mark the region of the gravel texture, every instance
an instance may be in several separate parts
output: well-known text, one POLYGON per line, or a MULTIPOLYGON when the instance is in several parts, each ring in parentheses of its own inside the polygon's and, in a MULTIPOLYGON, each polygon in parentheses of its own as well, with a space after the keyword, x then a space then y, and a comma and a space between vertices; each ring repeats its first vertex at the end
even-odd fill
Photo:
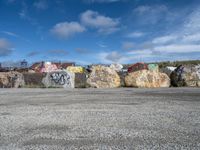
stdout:
POLYGON ((155 89, 146 89, 121 88, 117 89, 0 89, 0 149, 5 150, 32 150, 39 149, 43 150, 76 149, 89 149, 93 150, 98 149, 102 150, 115 149, 113 150, 122 149, 192 149, 200 149, 200 89, 196 88, 177 88, 155 89))

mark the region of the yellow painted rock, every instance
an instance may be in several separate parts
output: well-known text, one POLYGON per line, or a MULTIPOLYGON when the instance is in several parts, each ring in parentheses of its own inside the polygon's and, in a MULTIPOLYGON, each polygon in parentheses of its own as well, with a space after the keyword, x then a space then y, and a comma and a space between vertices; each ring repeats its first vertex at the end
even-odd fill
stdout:
POLYGON ((84 73, 84 71, 83 67, 75 66, 69 66, 68 68, 67 66, 67 71, 74 73, 84 73))

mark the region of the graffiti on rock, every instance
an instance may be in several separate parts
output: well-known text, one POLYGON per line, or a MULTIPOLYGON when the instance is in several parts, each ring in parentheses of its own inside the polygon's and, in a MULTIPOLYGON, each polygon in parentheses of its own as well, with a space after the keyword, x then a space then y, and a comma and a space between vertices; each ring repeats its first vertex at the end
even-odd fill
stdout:
POLYGON ((56 72, 51 72, 46 74, 45 79, 44 77, 42 81, 45 86, 48 87, 69 88, 74 88, 74 74, 66 71, 54 71, 56 72))
POLYGON ((69 74, 65 73, 61 72, 63 73, 57 72, 55 72, 50 75, 52 81, 59 85, 67 85, 65 84, 70 85, 71 84, 70 79, 70 78, 69 74))

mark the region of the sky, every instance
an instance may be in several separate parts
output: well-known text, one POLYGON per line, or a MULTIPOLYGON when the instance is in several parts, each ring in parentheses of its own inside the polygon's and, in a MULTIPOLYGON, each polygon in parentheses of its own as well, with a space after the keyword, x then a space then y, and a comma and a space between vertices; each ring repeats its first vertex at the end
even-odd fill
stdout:
POLYGON ((17 61, 25 59, 29 62, 44 61, 71 61, 83 65, 95 63, 101 63, 105 64, 116 63, 123 63, 121 64, 140 62, 151 62, 168 61, 183 60, 200 59, 200 0, 0 0, 0 62, 17 61))

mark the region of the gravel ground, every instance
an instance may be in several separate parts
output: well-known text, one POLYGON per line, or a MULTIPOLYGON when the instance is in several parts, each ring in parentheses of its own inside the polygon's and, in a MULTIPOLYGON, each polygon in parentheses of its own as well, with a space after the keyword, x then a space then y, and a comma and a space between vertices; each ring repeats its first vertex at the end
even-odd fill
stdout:
POLYGON ((68 149, 99 149, 103 150, 112 149, 200 149, 200 89, 194 88, 179 88, 157 89, 142 89, 121 88, 117 89, 73 89, 68 90, 62 89, 0 89, 0 149, 4 150, 33 149, 51 150, 68 149))

